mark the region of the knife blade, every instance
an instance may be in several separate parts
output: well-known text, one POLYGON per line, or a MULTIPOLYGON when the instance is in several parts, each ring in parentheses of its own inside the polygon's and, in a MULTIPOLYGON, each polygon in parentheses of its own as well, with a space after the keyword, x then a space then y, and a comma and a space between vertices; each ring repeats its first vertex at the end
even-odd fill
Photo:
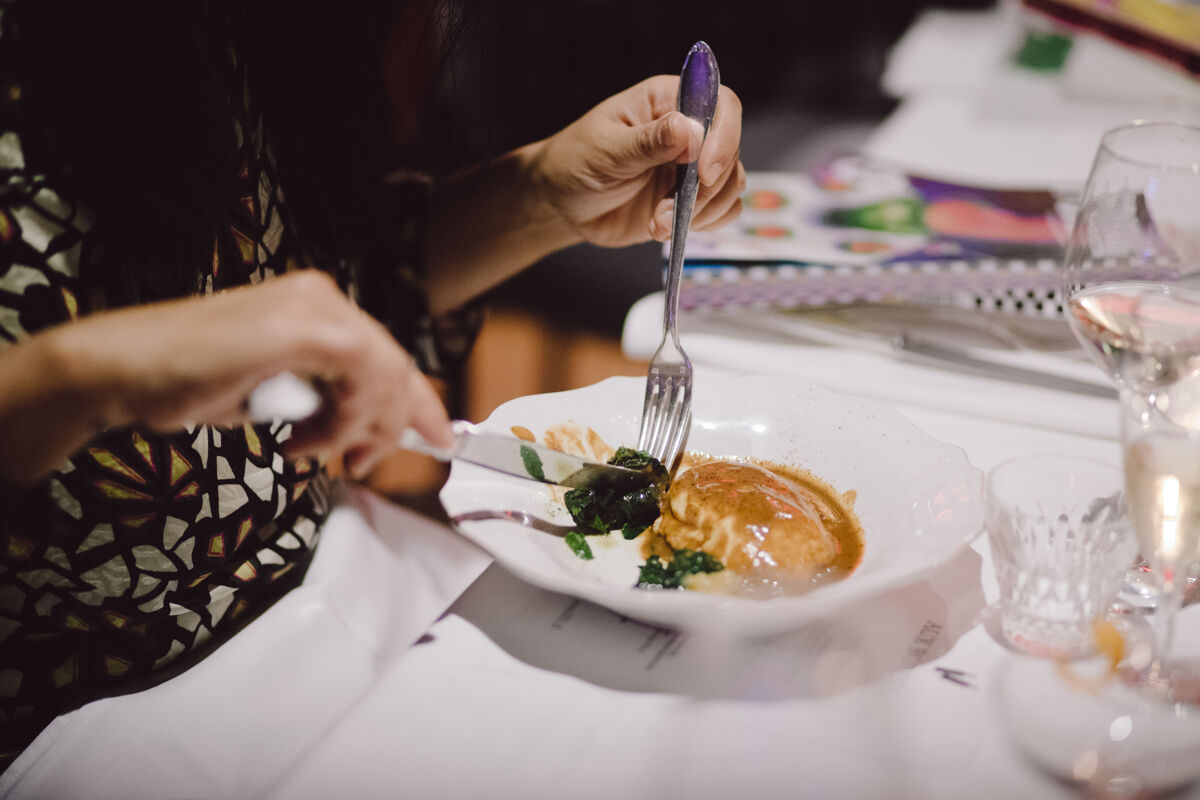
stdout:
POLYGON ((477 425, 460 419, 451 423, 457 440, 450 448, 440 448, 430 445, 416 430, 408 429, 401 435, 399 444, 404 449, 423 453, 445 461, 454 459, 467 462, 513 476, 573 488, 582 488, 595 491, 612 490, 622 494, 653 486, 653 478, 647 473, 623 467, 588 460, 541 444, 520 439, 515 436, 485 431, 477 425))
MULTIPOLYGON (((651 486, 654 482, 652 476, 637 470, 591 461, 538 443, 521 440, 514 436, 484 431, 479 426, 463 420, 451 422, 456 441, 450 448, 439 448, 429 444, 416 430, 408 429, 402 434, 398 443, 401 448, 426 454, 443 461, 456 459, 525 479, 574 488, 584 488, 596 491, 612 490, 622 494, 651 486)), ((284 372, 260 383, 251 394, 247 403, 248 415, 252 421, 286 420, 298 421, 316 413, 321 403, 320 393, 308 382, 290 372, 284 372)))

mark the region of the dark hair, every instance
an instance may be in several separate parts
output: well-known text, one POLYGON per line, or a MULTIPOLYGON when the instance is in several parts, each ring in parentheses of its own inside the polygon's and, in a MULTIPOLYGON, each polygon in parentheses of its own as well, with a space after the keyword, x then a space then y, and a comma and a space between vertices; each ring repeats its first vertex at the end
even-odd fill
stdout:
POLYGON ((230 85, 229 46, 243 61, 254 106, 259 109, 293 221, 320 253, 355 257, 378 232, 374 201, 383 175, 400 167, 434 169, 423 145, 428 139, 424 123, 456 32, 463 27, 463 5, 445 0, 342 0, 336 4, 288 0, 27 0, 11 8, 5 22, 23 100, 22 140, 28 165, 49 175, 68 197, 96 211, 96 224, 81 269, 85 288, 101 288, 112 303, 124 303, 187 294, 197 289, 211 259, 214 233, 232 197, 238 166, 234 121, 240 109, 239 87, 230 85), (381 59, 391 60, 387 83, 381 59))

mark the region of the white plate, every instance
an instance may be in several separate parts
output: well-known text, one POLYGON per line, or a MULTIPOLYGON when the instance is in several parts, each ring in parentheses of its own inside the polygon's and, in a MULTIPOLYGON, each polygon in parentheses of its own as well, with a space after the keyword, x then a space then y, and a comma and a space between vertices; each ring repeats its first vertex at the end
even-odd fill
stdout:
MULTIPOLYGON (((963 549, 982 528, 981 475, 959 448, 931 438, 894 410, 875 401, 842 395, 788 377, 696 377, 692 425, 686 448, 716 455, 755 458, 808 470, 840 492, 856 491, 855 510, 864 529, 864 560, 850 576, 804 595, 761 600, 685 591, 633 589, 638 572, 632 561, 602 548, 593 536, 594 561, 578 559, 560 538, 501 520, 461 523, 457 528, 520 578, 542 588, 587 599, 635 619, 685 629, 713 629, 750 635, 775 633, 794 628, 865 598, 920 580, 963 549)), ((643 379, 615 377, 578 390, 522 397, 501 405, 482 426, 505 433, 518 424, 540 437, 548 426, 574 420, 595 430, 610 446, 635 445, 644 389, 643 379)), ((558 522, 570 523, 570 517, 555 497, 559 489, 456 462, 439 497, 450 517, 470 511, 516 509, 558 522)))

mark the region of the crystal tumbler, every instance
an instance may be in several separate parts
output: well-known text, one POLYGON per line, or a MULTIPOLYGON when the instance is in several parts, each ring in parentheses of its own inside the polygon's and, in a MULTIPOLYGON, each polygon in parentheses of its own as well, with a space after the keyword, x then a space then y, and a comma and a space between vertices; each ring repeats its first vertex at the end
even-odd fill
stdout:
POLYGON ((1046 455, 1020 457, 1000 464, 988 473, 985 490, 986 524, 999 590, 999 614, 1003 633, 1012 644, 1031 654, 1052 657, 1068 657, 1085 654, 1091 647, 1093 622, 1104 617, 1138 551, 1125 509, 1122 471, 1117 467, 1084 458, 1046 455))

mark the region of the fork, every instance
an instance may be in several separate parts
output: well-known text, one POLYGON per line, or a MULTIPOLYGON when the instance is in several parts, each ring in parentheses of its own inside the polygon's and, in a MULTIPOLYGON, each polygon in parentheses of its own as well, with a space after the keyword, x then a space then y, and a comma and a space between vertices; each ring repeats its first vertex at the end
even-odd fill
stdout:
MULTIPOLYGON (((685 244, 698 189, 698 159, 677 167, 672 239, 670 244, 665 292, 663 338, 649 366, 637 449, 647 452, 669 468, 674 464, 690 429, 693 372, 691 363, 679 342, 677 326, 678 299, 685 244)), ((714 115, 720 81, 715 57, 707 44, 701 40, 691 47, 682 69, 677 107, 685 115, 701 123, 706 137, 714 115)))
POLYGON ((484 509, 461 513, 451 518, 452 524, 457 525, 467 522, 498 520, 506 520, 543 532, 557 536, 564 537, 568 534, 580 530, 579 526, 554 523, 521 510, 488 510, 484 509))

